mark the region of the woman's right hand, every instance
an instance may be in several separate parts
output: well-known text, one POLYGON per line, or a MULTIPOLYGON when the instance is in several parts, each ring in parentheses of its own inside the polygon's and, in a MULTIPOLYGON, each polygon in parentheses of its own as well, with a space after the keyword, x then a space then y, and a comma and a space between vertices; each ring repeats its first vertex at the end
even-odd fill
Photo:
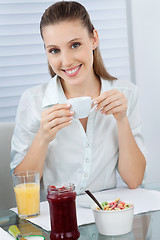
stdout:
POLYGON ((59 130, 68 126, 71 124, 74 113, 75 112, 69 109, 72 106, 68 103, 66 104, 57 104, 43 111, 42 114, 40 126, 39 131, 40 136, 42 137, 45 142, 45 143, 50 144, 48 143, 55 139, 56 135, 59 130))

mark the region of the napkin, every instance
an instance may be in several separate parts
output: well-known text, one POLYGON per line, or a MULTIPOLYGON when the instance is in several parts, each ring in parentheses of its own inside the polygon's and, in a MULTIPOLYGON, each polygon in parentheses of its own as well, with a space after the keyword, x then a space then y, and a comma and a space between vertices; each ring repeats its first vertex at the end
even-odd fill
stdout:
MULTIPOLYGON (((114 200, 117 198, 119 198, 124 201, 131 201, 134 205, 134 214, 147 213, 145 212, 160 210, 160 193, 159 191, 143 189, 143 188, 132 189, 124 188, 117 188, 115 189, 107 190, 95 193, 94 194, 97 198, 97 199, 101 201, 114 200)), ((85 195, 81 195, 77 196, 76 201, 77 220, 78 226, 95 222, 94 218, 93 213, 90 207, 94 203, 89 197, 87 194, 83 194, 85 195)), ((47 201, 45 202, 41 202, 40 205, 40 214, 38 217, 29 219, 28 220, 33 223, 39 226, 48 231, 52 230, 51 229, 49 211, 49 205, 47 201)), ((14 208, 10 210, 14 210, 17 214, 17 208, 14 208)))
POLYGON ((7 240, 15 240, 15 238, 11 236, 8 232, 4 231, 0 226, 0 239, 7 240))
MULTIPOLYGON (((108 190, 100 192, 94 193, 94 195, 100 202, 105 201, 114 200, 119 197, 122 201, 129 201, 133 203, 134 205, 134 215, 140 214, 143 213, 147 213, 147 212, 160 210, 160 193, 159 191, 143 189, 143 188, 132 189, 124 188, 115 188, 117 189, 108 190)), ((79 226, 85 224, 87 224, 95 222, 93 215, 93 213, 91 209, 84 208, 85 204, 84 205, 85 198, 87 203, 86 206, 87 206, 89 202, 89 201, 86 199, 90 197, 85 194, 84 197, 83 195, 83 201, 78 201, 80 197, 82 200, 82 196, 79 196, 79 198, 77 198, 78 204, 79 202, 77 209, 78 220, 78 224, 79 226), (81 206, 82 204, 83 208, 79 206, 81 206)), ((94 203, 91 199, 92 203, 91 202, 90 206, 94 204, 94 203)))
MULTIPOLYGON (((47 201, 43 202, 41 202, 40 205, 40 215, 36 217, 32 218, 28 218, 27 220, 39 226, 48 231, 52 230, 51 229, 50 221, 49 210, 49 205, 47 201)), ((18 211, 17 208, 12 208, 11 210, 17 213, 18 215, 18 211)))

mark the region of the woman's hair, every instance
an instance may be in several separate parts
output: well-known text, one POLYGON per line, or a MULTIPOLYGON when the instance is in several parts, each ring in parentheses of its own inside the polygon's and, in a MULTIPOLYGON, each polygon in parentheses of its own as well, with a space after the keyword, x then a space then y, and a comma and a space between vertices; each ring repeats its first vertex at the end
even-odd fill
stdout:
MULTIPOLYGON (((55 3, 45 10, 44 14, 42 16, 40 23, 40 29, 42 40, 43 38, 43 29, 47 26, 56 24, 60 22, 65 21, 80 20, 84 27, 86 27, 90 36, 93 36, 93 32, 94 28, 93 24, 91 22, 90 17, 87 11, 84 6, 77 2, 73 1, 60 1, 55 3)), ((99 47, 97 47, 93 52, 94 56, 93 57, 93 68, 95 73, 98 77, 102 77, 103 79, 112 80, 116 79, 116 78, 110 75, 107 71, 104 65, 100 52, 99 47)), ((52 78, 56 75, 49 64, 48 63, 49 71, 52 78)))

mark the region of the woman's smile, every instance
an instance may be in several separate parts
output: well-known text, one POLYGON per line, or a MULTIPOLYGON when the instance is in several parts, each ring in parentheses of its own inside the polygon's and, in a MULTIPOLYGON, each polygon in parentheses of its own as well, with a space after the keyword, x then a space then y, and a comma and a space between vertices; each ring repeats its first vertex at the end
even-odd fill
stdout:
POLYGON ((68 77, 72 77, 76 76, 79 72, 82 65, 81 63, 81 65, 67 69, 64 70, 63 68, 62 70, 68 77))

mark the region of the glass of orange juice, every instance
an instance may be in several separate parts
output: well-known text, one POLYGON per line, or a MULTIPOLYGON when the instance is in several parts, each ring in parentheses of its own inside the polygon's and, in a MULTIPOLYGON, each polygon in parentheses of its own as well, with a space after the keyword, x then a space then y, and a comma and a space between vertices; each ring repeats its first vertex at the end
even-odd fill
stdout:
POLYGON ((37 216, 40 214, 40 185, 39 172, 35 171, 25 171, 21 172, 13 174, 13 176, 14 190, 17 204, 18 212, 19 217, 24 219, 37 216))

